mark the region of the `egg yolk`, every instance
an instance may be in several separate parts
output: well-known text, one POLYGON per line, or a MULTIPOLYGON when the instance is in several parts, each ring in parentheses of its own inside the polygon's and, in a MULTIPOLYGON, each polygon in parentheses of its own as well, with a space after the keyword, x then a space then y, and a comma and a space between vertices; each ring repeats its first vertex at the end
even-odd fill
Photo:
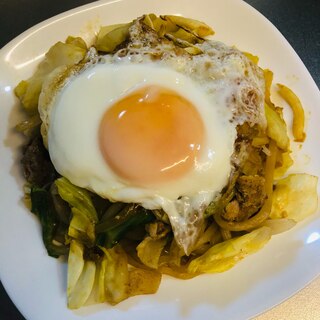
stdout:
POLYGON ((112 105, 104 114, 100 124, 99 133, 99 143, 102 154, 106 162, 118 176, 140 185, 148 185, 157 184, 179 178, 192 169, 199 154, 204 140, 204 126, 198 111, 192 103, 174 91, 155 85, 141 88, 129 94, 112 105))

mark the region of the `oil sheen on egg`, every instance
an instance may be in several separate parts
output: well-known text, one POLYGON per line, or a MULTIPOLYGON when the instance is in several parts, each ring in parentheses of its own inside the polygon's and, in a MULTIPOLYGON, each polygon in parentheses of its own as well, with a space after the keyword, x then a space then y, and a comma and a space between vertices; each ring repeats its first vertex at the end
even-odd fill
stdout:
POLYGON ((163 209, 167 214, 175 232, 179 234, 178 241, 187 253, 191 244, 196 238, 195 230, 188 223, 190 216, 202 211, 226 185, 231 169, 231 159, 236 133, 235 127, 230 121, 231 116, 223 106, 217 104, 217 100, 204 91, 200 85, 183 74, 165 66, 148 62, 136 64, 123 62, 118 64, 98 63, 70 78, 67 83, 58 93, 54 100, 50 115, 50 123, 48 131, 48 147, 51 159, 57 171, 76 185, 91 190, 103 197, 115 201, 140 203, 147 209, 163 209))

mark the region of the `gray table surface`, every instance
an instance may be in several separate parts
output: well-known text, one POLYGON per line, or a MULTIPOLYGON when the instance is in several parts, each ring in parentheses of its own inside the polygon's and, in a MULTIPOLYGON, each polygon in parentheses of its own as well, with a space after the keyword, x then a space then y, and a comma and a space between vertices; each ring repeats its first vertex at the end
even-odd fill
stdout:
MULTIPOLYGON (((259 11, 275 25, 286 38, 298 54, 306 66, 319 88, 320 86, 320 0, 245 0, 251 5, 259 11)), ((1 14, 0 25, 0 48, 24 31, 38 23, 57 14, 78 6, 92 2, 92 0, 69 0, 65 1, 39 0, 0 0, 0 10, 1 14)), ((0 281, 0 320, 23 320, 24 318, 16 308, 9 298, 0 281)))

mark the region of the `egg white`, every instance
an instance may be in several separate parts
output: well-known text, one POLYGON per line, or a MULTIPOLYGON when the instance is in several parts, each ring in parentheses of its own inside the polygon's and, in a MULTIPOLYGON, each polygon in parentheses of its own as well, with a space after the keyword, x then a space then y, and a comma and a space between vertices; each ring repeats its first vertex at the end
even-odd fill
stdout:
POLYGON ((157 209, 162 208, 168 215, 173 226, 179 227, 183 223, 184 217, 194 211, 201 211, 207 206, 226 184, 231 170, 231 159, 236 132, 234 125, 219 110, 223 107, 216 104, 216 99, 205 93, 198 84, 185 75, 164 66, 151 63, 134 64, 125 62, 116 64, 104 63, 94 65, 81 73, 71 78, 55 97, 50 116, 50 124, 48 132, 48 147, 51 159, 57 171, 76 185, 91 190, 103 197, 115 201, 141 203, 146 209, 157 209), (192 170, 182 177, 169 183, 156 184, 146 187, 137 186, 132 183, 121 178, 109 168, 100 151, 98 133, 100 122, 106 110, 116 101, 134 90, 147 85, 157 85, 169 88, 192 102, 197 109, 203 121, 206 134, 205 145, 201 146, 202 150, 192 170))

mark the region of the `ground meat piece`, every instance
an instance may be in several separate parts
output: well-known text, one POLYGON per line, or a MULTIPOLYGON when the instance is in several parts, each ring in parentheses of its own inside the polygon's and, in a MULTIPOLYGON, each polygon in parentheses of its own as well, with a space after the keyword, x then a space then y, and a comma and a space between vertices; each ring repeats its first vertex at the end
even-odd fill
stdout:
POLYGON ((251 126, 246 122, 241 125, 238 125, 236 129, 237 129, 237 141, 249 140, 250 141, 255 137, 256 137, 261 129, 258 125, 251 126))
POLYGON ((58 175, 54 168, 53 164, 51 162, 48 151, 46 149, 43 144, 42 138, 40 133, 33 138, 31 140, 25 148, 23 154, 21 161, 22 166, 24 175, 27 181, 32 185, 40 187, 43 187, 50 184, 55 180, 58 175))
POLYGON ((240 213, 237 219, 238 221, 243 220, 250 217, 260 209, 264 202, 266 197, 265 188, 265 178, 258 175, 252 175, 248 176, 244 175, 239 177, 236 183, 236 199, 239 203, 240 207, 240 213))
POLYGON ((228 221, 234 221, 238 219, 240 213, 240 209, 239 202, 235 199, 228 203, 228 204, 225 209, 224 213, 223 214, 224 219, 228 221))
POLYGON ((224 219, 228 221, 242 221, 249 218, 253 215, 260 209, 264 202, 266 197, 265 188, 264 186, 265 182, 265 178, 258 175, 241 175, 237 180, 235 186, 235 195, 232 200, 225 207, 221 214, 224 219))

